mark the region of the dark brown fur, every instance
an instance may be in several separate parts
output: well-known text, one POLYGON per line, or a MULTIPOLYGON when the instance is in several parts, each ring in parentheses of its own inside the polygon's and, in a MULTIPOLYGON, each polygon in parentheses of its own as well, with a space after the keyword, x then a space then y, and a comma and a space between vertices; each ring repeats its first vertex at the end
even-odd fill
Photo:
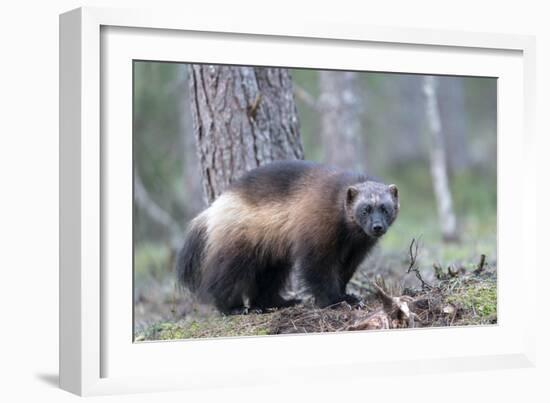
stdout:
POLYGON ((293 301, 285 301, 280 295, 292 268, 299 269, 302 279, 319 306, 327 306, 341 301, 356 302, 356 297, 346 294, 346 286, 358 266, 396 217, 399 207, 396 187, 368 180, 365 176, 333 169, 323 165, 300 161, 285 161, 271 164, 251 171, 237 181, 208 208, 191 223, 186 240, 178 258, 177 270, 180 282, 192 290, 204 301, 214 303, 221 312, 229 312, 247 307, 262 309, 290 305, 293 301))

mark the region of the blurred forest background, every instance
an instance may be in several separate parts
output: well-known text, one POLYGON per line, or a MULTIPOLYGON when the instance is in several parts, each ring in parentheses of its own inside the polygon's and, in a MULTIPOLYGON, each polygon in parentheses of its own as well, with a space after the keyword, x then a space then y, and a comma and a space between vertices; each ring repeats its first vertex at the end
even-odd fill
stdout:
MULTIPOLYGON (((360 275, 371 276, 382 273, 386 280, 402 284, 419 284, 414 275, 406 274, 408 248, 412 238, 421 240, 417 266, 426 282, 434 279, 433 266, 473 268, 482 254, 486 255, 488 264, 496 268, 497 148, 497 81, 493 78, 436 76, 365 72, 332 72, 290 68, 305 159, 330 163, 353 169, 363 170, 387 183, 396 183, 400 191, 401 209, 398 219, 366 262, 360 275)), ((186 316, 214 314, 205 307, 198 306, 177 290, 173 268, 176 249, 180 246, 187 223, 206 206, 193 128, 188 64, 134 61, 134 332, 161 320, 178 320, 186 316)))

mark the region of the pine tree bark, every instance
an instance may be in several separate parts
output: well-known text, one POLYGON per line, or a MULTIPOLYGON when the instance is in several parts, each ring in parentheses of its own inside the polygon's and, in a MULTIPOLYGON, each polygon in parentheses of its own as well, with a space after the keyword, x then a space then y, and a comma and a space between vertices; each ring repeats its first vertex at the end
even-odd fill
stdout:
POLYGON ((319 71, 321 123, 321 134, 324 147, 325 162, 346 169, 364 171, 367 163, 366 154, 366 148, 363 142, 360 119, 362 108, 362 95, 359 90, 360 86, 358 74, 354 72, 332 71, 319 71))
POLYGON ((300 136, 298 115, 293 95, 292 80, 288 70, 279 68, 245 67, 195 64, 190 66, 190 80, 191 108, 199 162, 202 178, 205 199, 209 205, 233 180, 249 170, 276 160, 295 159, 303 159, 303 150, 300 136))
POLYGON ((433 76, 425 76, 423 88, 425 98, 426 112, 430 144, 430 163, 432 179, 442 234, 444 241, 454 241, 458 240, 457 222, 453 206, 452 196, 450 191, 447 170, 447 166, 444 137, 443 135, 437 98, 437 88, 438 80, 433 76))
POLYGON ((181 149, 182 167, 182 204, 184 213, 187 218, 191 218, 197 215, 200 211, 204 209, 205 205, 202 195, 202 187, 196 149, 195 140, 193 133, 193 120, 191 114, 189 84, 189 70, 187 65, 180 65, 178 70, 181 86, 180 94, 181 93, 179 109, 180 112, 179 117, 179 145, 181 149))

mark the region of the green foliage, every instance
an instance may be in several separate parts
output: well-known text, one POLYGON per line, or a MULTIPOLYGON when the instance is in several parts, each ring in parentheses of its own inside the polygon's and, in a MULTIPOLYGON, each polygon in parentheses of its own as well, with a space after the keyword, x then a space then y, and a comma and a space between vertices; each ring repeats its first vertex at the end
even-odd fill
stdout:
POLYGON ((134 280, 139 284, 151 277, 158 279, 164 278, 170 270, 168 266, 170 259, 170 248, 166 245, 160 245, 153 243, 137 243, 135 247, 134 258, 134 280))
MULTIPOLYGON (((303 100, 296 96, 296 101, 300 123, 300 130, 306 159, 316 161, 322 161, 323 156, 323 152, 320 134, 320 127, 318 117, 318 112, 309 105, 305 104, 303 100)), ((308 93, 315 99, 319 98, 318 78, 318 74, 315 70, 293 69, 291 72, 295 85, 300 87, 308 93)))
MULTIPOLYGON (((170 63, 134 62, 133 147, 133 156, 136 169, 149 193, 157 204, 176 218, 181 218, 182 208, 179 202, 181 191, 181 180, 182 164, 180 138, 181 93, 187 90, 186 81, 182 79, 183 66, 170 63)), ((138 239, 146 239, 165 237, 164 228, 160 228, 138 209, 135 216, 135 228, 138 239)))
POLYGON ((140 173, 150 192, 154 194, 161 192, 168 182, 181 172, 181 162, 179 155, 178 148, 174 147, 178 140, 180 93, 182 84, 177 83, 181 67, 175 64, 134 62, 135 81, 134 95, 134 128, 135 132, 134 141, 134 157, 137 162, 146 161, 148 163, 139 163, 140 173))

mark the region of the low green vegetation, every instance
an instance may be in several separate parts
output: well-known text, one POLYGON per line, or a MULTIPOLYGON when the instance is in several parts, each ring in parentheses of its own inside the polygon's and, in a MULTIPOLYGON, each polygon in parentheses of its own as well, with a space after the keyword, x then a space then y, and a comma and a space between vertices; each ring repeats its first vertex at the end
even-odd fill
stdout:
POLYGON ((134 270, 135 282, 139 284, 151 277, 159 280, 169 274, 170 269, 168 266, 170 259, 170 249, 164 245, 158 245, 150 243, 137 243, 134 254, 134 270))
POLYGON ((395 181, 400 191, 401 209, 398 218, 380 244, 384 251, 405 251, 412 238, 420 239, 422 245, 423 261, 431 271, 432 263, 449 264, 458 262, 463 263, 476 259, 482 254, 486 254, 490 261, 496 261, 496 178, 486 173, 482 174, 472 170, 455 175, 451 183, 454 205, 460 229, 461 241, 457 243, 446 243, 441 239, 436 206, 428 167, 421 164, 413 164, 397 171, 388 173, 383 177, 388 181, 395 181))
POLYGON ((438 275, 439 279, 427 287, 407 288, 389 287, 382 280, 383 294, 373 287, 373 282, 355 283, 355 292, 364 296, 365 306, 354 308, 344 303, 329 308, 321 309, 315 308, 309 300, 298 306, 262 313, 255 313, 227 316, 215 313, 209 316, 170 321, 160 321, 144 328, 136 334, 135 342, 154 340, 177 340, 181 339, 271 335, 293 333, 314 333, 411 327, 435 327, 496 324, 497 320, 497 292, 496 271, 491 267, 484 267, 483 271, 463 269, 459 273, 451 270, 441 271, 438 275), (404 317, 395 302, 388 305, 388 299, 397 299, 402 303, 406 303, 413 319, 404 317))
POLYGON ((366 308, 350 314, 349 307, 334 311, 319 310, 308 304, 289 309, 260 314, 224 316, 211 309, 199 309, 190 296, 181 293, 176 287, 173 266, 174 253, 168 246, 145 242, 136 243, 134 264, 135 294, 135 341, 250 336, 296 332, 321 332, 353 328, 355 322, 362 320, 382 305, 369 284, 375 276, 381 276, 393 287, 391 295, 412 294, 419 302, 411 310, 416 310, 420 319, 414 326, 440 326, 494 324, 497 318, 496 247, 496 182, 489 176, 470 171, 455 176, 451 183, 457 215, 461 230, 461 240, 457 243, 446 243, 441 240, 436 208, 427 167, 417 164, 395 172, 387 172, 383 179, 396 183, 400 190, 401 210, 398 219, 383 239, 377 251, 352 281, 351 290, 363 296, 369 303, 366 308), (432 289, 424 291, 413 273, 407 274, 409 244, 413 238, 419 240, 420 246, 417 264, 420 273, 432 289), (481 276, 473 275, 481 254, 487 255, 487 268, 481 276), (443 277, 436 275, 434 266, 443 272, 443 277), (449 277, 449 272, 461 274, 449 277))
POLYGON ((252 314, 250 315, 238 315, 228 316, 216 315, 203 319, 185 320, 173 322, 167 321, 154 324, 146 328, 136 335, 135 341, 156 340, 172 340, 194 338, 230 337, 237 336, 257 336, 270 334, 269 326, 270 318, 269 314, 265 315, 252 314))
POLYGON ((463 287, 447 296, 446 301, 462 311, 462 316, 459 323, 464 325, 475 324, 485 324, 496 323, 497 319, 497 288, 496 281, 486 281, 463 287))

